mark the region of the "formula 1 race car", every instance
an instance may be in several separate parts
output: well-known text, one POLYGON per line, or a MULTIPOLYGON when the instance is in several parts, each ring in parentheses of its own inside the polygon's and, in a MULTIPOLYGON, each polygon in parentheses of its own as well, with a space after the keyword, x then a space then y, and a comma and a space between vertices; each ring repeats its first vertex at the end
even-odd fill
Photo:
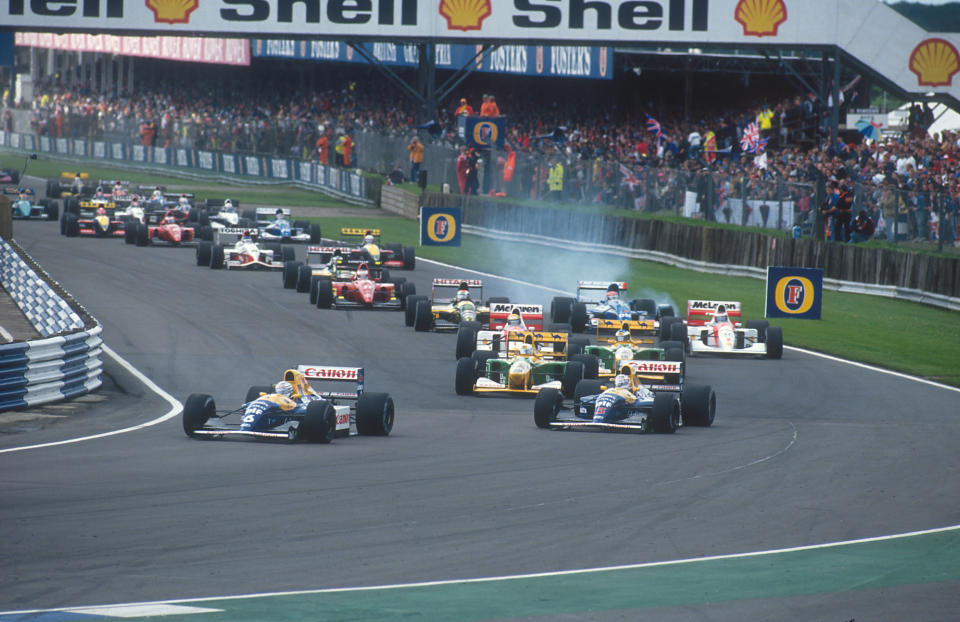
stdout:
POLYGON ((209 265, 212 269, 273 270, 282 270, 286 261, 295 261, 295 255, 292 247, 276 244, 260 245, 256 238, 256 230, 240 229, 221 229, 216 236, 216 242, 202 241, 197 245, 196 262, 198 266, 209 265), (234 241, 232 246, 224 246, 223 241, 234 241))
POLYGON ((534 396, 543 388, 553 388, 572 398, 575 386, 585 375, 585 354, 566 359, 566 335, 562 333, 526 333, 512 332, 507 334, 502 356, 490 351, 476 351, 471 356, 458 359, 455 380, 455 388, 458 395, 469 395, 489 393, 534 396))
POLYGON ((649 332, 653 330, 653 321, 626 321, 600 320, 601 323, 610 322, 617 322, 620 327, 613 337, 598 337, 598 342, 594 344, 584 341, 584 337, 571 338, 570 352, 582 352, 594 355, 598 358, 600 365, 597 377, 604 378, 614 377, 627 361, 685 361, 685 350, 682 342, 662 341, 659 347, 650 347, 649 332), (637 337, 635 331, 641 334, 637 337))
POLYGON ((191 394, 186 401, 182 415, 183 430, 189 437, 213 439, 234 437, 275 438, 293 441, 301 439, 311 442, 328 443, 336 437, 360 435, 388 436, 395 422, 395 405, 389 394, 364 392, 364 368, 315 365, 301 365, 284 372, 282 381, 276 385, 252 386, 248 391, 244 404, 233 410, 218 412, 213 397, 207 394, 191 394), (316 391, 309 383, 317 381, 356 382, 356 390, 349 392, 316 391), (238 423, 225 420, 234 416, 241 418, 238 423))
POLYGON ((635 361, 626 364, 620 369, 614 386, 595 380, 582 380, 575 388, 572 406, 567 406, 562 393, 552 388, 545 388, 538 393, 534 408, 534 422, 539 428, 566 429, 589 428, 612 431, 673 433, 683 425, 706 427, 712 425, 716 415, 716 395, 710 386, 682 386, 682 363, 677 361, 658 363, 635 361), (678 380, 674 385, 649 385, 644 377, 650 365, 671 369, 669 375, 678 380))
POLYGON ((163 242, 174 246, 193 245, 202 240, 213 242, 213 230, 209 227, 194 227, 187 224, 187 214, 179 210, 168 210, 164 213, 152 212, 145 214, 145 223, 135 223, 128 221, 125 232, 125 243, 140 246, 147 246, 156 241, 163 242))
MULTIPOLYGON (((316 305, 319 290, 318 285, 321 278, 326 278, 332 281, 351 281, 355 276, 357 265, 351 265, 345 262, 340 248, 309 246, 307 250, 305 262, 288 262, 284 267, 282 274, 283 286, 287 289, 295 289, 299 292, 309 292, 310 304, 316 305)), ((371 277, 378 282, 391 282, 405 296, 402 286, 408 280, 404 277, 391 277, 388 269, 378 268, 371 271, 371 277)), ((407 287, 407 292, 412 291, 407 287)))
POLYGON ((56 201, 49 199, 42 199, 36 200, 33 189, 27 188, 21 188, 18 192, 18 199, 11 204, 13 219, 34 219, 57 220, 59 216, 59 207, 56 201))
POLYGON ((110 237, 121 237, 125 235, 126 225, 126 220, 122 219, 116 215, 116 211, 105 206, 94 207, 95 204, 85 202, 82 204, 88 206, 79 216, 73 212, 65 212, 61 219, 61 233, 67 237, 88 236, 105 238, 110 237))
POLYGON ((504 354, 508 334, 515 333, 526 334, 543 330, 542 315, 542 306, 529 304, 501 303, 491 303, 487 329, 483 324, 476 322, 467 322, 460 326, 457 332, 456 358, 471 356, 476 350, 504 354))
POLYGON ((256 208, 255 212, 260 238, 263 242, 302 243, 318 244, 321 240, 321 228, 319 224, 300 220, 291 223, 289 219, 290 211, 287 207, 275 209, 267 208, 256 208), (269 219, 272 214, 273 219, 269 219))
MULTIPOLYGON (((495 296, 483 302, 483 285, 480 279, 460 279, 438 278, 432 281, 431 297, 419 296, 409 299, 405 316, 405 325, 413 327, 417 332, 429 331, 448 332, 457 330, 463 326, 472 326, 478 329, 492 325, 499 329, 505 323, 510 310, 503 307, 493 308, 499 305, 509 305, 509 298, 495 296)), ((542 308, 539 317, 530 316, 531 324, 542 329, 542 308)))
POLYGON ((411 282, 403 282, 399 287, 383 279, 380 268, 369 267, 365 264, 359 264, 351 279, 342 281, 320 276, 316 281, 317 293, 316 306, 321 309, 334 308, 358 308, 402 310, 406 296, 415 294, 415 285, 411 282))
POLYGON ((597 319, 624 320, 653 320, 655 328, 659 331, 659 320, 663 317, 674 316, 674 311, 671 305, 665 304, 658 305, 653 299, 638 299, 627 301, 626 296, 628 285, 624 282, 596 281, 578 281, 577 298, 563 297, 554 297, 551 306, 551 321, 553 326, 569 323, 572 332, 597 331, 597 319))
POLYGON ((339 247, 346 263, 352 265, 364 263, 372 267, 384 267, 394 269, 414 270, 415 266, 416 256, 414 247, 396 244, 381 244, 381 231, 377 229, 369 229, 345 227, 340 230, 341 237, 348 244, 339 247), (360 238, 359 244, 350 245, 349 241, 354 238, 360 238))
POLYGON ((742 303, 734 301, 689 300, 688 305, 687 318, 686 323, 680 318, 669 318, 665 321, 663 330, 669 331, 670 340, 681 340, 692 354, 721 354, 756 355, 774 359, 782 358, 783 346, 782 328, 770 325, 766 320, 754 320, 741 323, 742 303))

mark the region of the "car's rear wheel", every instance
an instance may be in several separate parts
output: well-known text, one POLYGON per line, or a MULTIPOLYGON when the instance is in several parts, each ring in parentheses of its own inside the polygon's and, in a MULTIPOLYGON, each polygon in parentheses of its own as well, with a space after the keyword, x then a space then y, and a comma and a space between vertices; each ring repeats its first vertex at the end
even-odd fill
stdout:
POLYGON ((767 341, 767 330, 769 326, 769 322, 765 320, 747 320, 745 323, 745 328, 750 329, 757 329, 757 341, 761 343, 767 341))
POLYGON ((213 228, 208 225, 204 225, 199 227, 199 236, 201 240, 213 242, 213 228))
POLYGON ((417 304, 422 300, 428 300, 427 296, 415 295, 406 299, 405 310, 404 309, 405 317, 405 325, 409 327, 413 327, 415 322, 417 304))
POLYGON ((300 426, 300 435, 308 441, 315 443, 330 443, 334 438, 336 431, 336 413, 334 408, 327 400, 319 400, 308 403, 306 413, 300 426))
POLYGON ((669 340, 680 342, 685 348, 687 343, 687 334, 686 327, 681 319, 678 318, 670 324, 668 336, 669 340))
POLYGON ((414 270, 416 263, 416 256, 415 249, 411 246, 404 246, 403 249, 403 266, 405 270, 414 270))
POLYGON ((710 385, 693 385, 684 388, 681 397, 684 426, 709 427, 714 422, 716 414, 716 396, 710 385))
POLYGON ((677 351, 679 351, 681 358, 671 358, 667 357, 666 360, 677 361, 677 360, 685 362, 686 351, 682 342, 678 341, 669 340, 667 341, 660 341, 659 347, 664 350, 665 354, 668 353, 673 352, 672 356, 677 356, 677 351))
POLYGON ((460 326, 457 333, 456 354, 457 359, 471 356, 475 350, 476 346, 477 329, 470 327, 460 326))
POLYGON ((317 296, 316 297, 316 307, 324 309, 328 309, 332 307, 334 303, 334 293, 332 281, 329 277, 318 277, 316 283, 317 296))
POLYGON ((775 359, 779 359, 782 357, 783 349, 783 341, 782 328, 778 326, 769 326, 766 330, 766 336, 767 358, 775 359))
POLYGON ((433 326, 432 302, 424 298, 423 300, 418 300, 415 311, 414 322, 414 330, 420 332, 429 331, 433 326))
POLYGON ((584 369, 584 373, 583 377, 587 379, 597 379, 599 374, 599 368, 600 364, 599 359, 596 355, 580 353, 582 354, 569 355, 567 360, 582 363, 584 369))
POLYGON ((572 305, 570 318, 571 332, 582 333, 586 330, 588 318, 586 304, 581 302, 576 302, 572 305))
POLYGON ((602 383, 598 380, 585 379, 580 381, 576 386, 574 392, 574 398, 577 402, 583 397, 597 395, 602 392, 602 383))
POLYGON ((672 434, 676 432, 680 425, 681 408, 680 401, 674 393, 662 392, 655 394, 652 408, 649 418, 650 428, 652 432, 672 434))
POLYGON ((298 280, 298 273, 299 267, 303 264, 293 261, 286 261, 284 265, 282 273, 282 281, 284 289, 293 289, 297 286, 298 280))
POLYGON ((191 394, 187 399, 184 405, 182 416, 182 426, 187 436, 192 437, 196 437, 196 431, 204 426, 209 419, 215 415, 216 409, 214 400, 212 396, 205 394, 191 394))
POLYGON ((77 216, 71 213, 67 215, 66 219, 65 228, 65 235, 68 237, 75 237, 79 236, 79 232, 80 230, 77 216))
POLYGON ((651 299, 636 299, 630 302, 631 309, 645 314, 646 319, 651 320, 656 319, 657 313, 657 306, 655 301, 651 299))
POLYGON ((563 396, 557 389, 551 388, 545 388, 540 390, 537 395, 534 407, 534 417, 537 427, 546 429, 550 427, 550 423, 555 420, 562 405, 563 396))
POLYGON ((144 224, 126 225, 135 227, 136 233, 136 245, 142 247, 150 244, 149 227, 144 224))
POLYGON ((572 297, 554 297, 551 302, 550 315, 552 325, 565 324, 570 323, 571 308, 575 301, 572 297))
POLYGON ((45 207, 45 213, 48 220, 56 220, 59 215, 59 207, 57 201, 50 199, 45 207))
POLYGON ((565 365, 561 382, 561 390, 564 396, 568 398, 573 398, 577 386, 584 378, 585 373, 584 364, 579 361, 570 361, 565 365))
POLYGON ((309 293, 311 285, 312 269, 311 267, 300 262, 296 262, 297 267, 295 287, 298 293, 309 293))
POLYGON ((210 267, 213 269, 221 269, 224 267, 225 259, 225 255, 224 246, 217 244, 212 247, 210 263, 210 267))
POLYGON ((273 387, 270 385, 253 385, 247 391, 244 404, 254 401, 264 393, 268 394, 273 393, 273 387))
POLYGON ((393 400, 388 393, 362 393, 358 399, 356 423, 358 435, 367 435, 386 436, 391 433, 395 420, 395 409, 393 400))
POLYGON ((211 262, 212 250, 212 244, 208 242, 200 242, 196 248, 196 265, 201 266, 209 266, 211 262))
POLYGON ((321 225, 316 223, 310 223, 309 228, 310 242, 314 244, 318 244, 322 241, 321 225))
MULTIPOLYGON (((280 256, 284 262, 291 261, 295 261, 295 249, 290 246, 283 246, 280 256)), ((276 260, 276 254, 275 257, 276 260)))
POLYGON ((137 229, 135 224, 128 222, 125 227, 124 236, 124 240, 126 244, 136 244, 137 240, 137 229))
POLYGON ((416 288, 414 283, 410 282, 404 282, 399 285, 400 297, 402 304, 402 308, 406 309, 409 299, 416 295, 416 288))

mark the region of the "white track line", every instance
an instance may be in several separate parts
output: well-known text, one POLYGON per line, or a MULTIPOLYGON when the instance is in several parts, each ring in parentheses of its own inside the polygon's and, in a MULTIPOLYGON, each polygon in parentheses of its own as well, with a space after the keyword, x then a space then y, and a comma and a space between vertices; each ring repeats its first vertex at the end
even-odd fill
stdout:
MULTIPOLYGON (((664 567, 716 561, 743 559, 843 547, 902 539, 960 530, 960 525, 944 527, 898 534, 786 548, 654 562, 538 573, 404 583, 373 586, 270 592, 239 595, 177 599, 109 605, 105 607, 131 607, 173 605, 203 602, 241 600, 261 598, 391 590, 510 581, 629 570, 664 567)), ((10 611, 0 611, 3 616, 56 612, 74 611, 91 607, 63 607, 65 608, 10 611)))
MULTIPOLYGON (((956 392, 960 392, 960 387, 955 387, 932 381, 900 372, 877 367, 867 364, 849 360, 826 354, 797 347, 784 345, 785 349, 868 370, 889 375, 939 388, 956 392)), ((416 260, 448 268, 465 271, 522 285, 533 287, 547 291, 570 296, 575 294, 561 290, 521 280, 478 271, 428 259, 418 258, 416 260)))
POLYGON ((47 443, 4 449, 0 449, 0 454, 72 444, 136 431, 162 423, 180 414, 183 408, 182 404, 175 398, 162 389, 146 376, 121 357, 104 343, 101 347, 103 351, 155 393, 168 402, 171 407, 167 413, 153 420, 134 426, 94 435, 80 437, 47 443))

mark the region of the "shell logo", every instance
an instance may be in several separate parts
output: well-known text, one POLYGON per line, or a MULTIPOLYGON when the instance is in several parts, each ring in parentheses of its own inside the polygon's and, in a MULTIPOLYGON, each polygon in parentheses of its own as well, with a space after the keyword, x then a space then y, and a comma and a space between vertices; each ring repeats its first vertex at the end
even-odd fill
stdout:
POLYGON ((190 14, 198 8, 199 0, 146 0, 146 5, 154 14, 155 18, 155 22, 163 22, 171 24, 184 23, 188 23, 190 14))
POLYGON ((918 76, 918 85, 933 87, 950 86, 954 75, 960 70, 960 54, 950 42, 939 38, 931 38, 923 41, 914 48, 909 60, 909 69, 918 76))
POLYGON ((734 12, 735 20, 743 26, 743 35, 760 37, 767 36, 776 36, 780 25, 787 21, 787 9, 783 0, 739 0, 734 12))
POLYGON ((490 16, 492 12, 490 0, 440 0, 439 13, 446 18, 449 30, 457 30, 468 31, 481 29, 483 20, 490 16))

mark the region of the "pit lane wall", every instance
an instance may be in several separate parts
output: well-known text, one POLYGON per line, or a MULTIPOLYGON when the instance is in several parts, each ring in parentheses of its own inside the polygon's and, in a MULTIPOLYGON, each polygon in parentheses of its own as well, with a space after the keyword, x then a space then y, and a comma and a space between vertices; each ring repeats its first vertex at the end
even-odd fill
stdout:
POLYGON ((57 283, 51 279, 27 253, 14 242, 0 239, 0 284, 10 295, 43 338, 0 345, 0 411, 58 401, 83 395, 102 385, 102 326, 57 283))
POLYGON ((361 204, 373 204, 367 196, 367 180, 356 170, 340 168, 303 160, 262 155, 246 155, 180 147, 155 147, 132 143, 99 141, 75 138, 54 138, 21 133, 0 131, 0 147, 33 153, 44 153, 65 158, 101 160, 112 166, 117 165, 139 168, 162 166, 176 167, 182 171, 192 171, 205 176, 223 176, 235 181, 269 183, 290 183, 336 196, 346 201, 361 204))

